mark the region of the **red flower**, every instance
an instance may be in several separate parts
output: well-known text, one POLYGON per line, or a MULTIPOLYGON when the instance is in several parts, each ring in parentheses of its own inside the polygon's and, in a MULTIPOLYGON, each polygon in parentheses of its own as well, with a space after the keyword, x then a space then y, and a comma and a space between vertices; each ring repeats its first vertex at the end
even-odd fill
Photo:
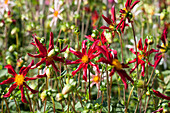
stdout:
POLYGON ((21 91, 21 99, 23 103, 27 103, 24 92, 24 90, 23 86, 24 86, 34 94, 38 92, 39 91, 36 91, 30 88, 26 83, 26 81, 30 80, 34 80, 38 78, 36 77, 31 77, 33 78, 25 77, 27 73, 31 67, 34 63, 34 61, 33 61, 27 66, 29 67, 22 67, 19 72, 19 74, 17 74, 11 65, 7 65, 4 67, 8 69, 8 73, 13 75, 13 77, 9 78, 6 80, 5 80, 2 82, 0 84, 1 85, 10 83, 15 82, 9 89, 8 93, 7 93, 2 97, 9 97, 13 90, 18 86, 19 86, 19 88, 21 91))
POLYGON ((94 38, 90 35, 84 37, 88 39, 93 42, 94 42, 98 40, 99 40, 98 46, 104 45, 107 41, 104 34, 105 31, 103 31, 101 35, 101 38, 99 38, 100 34, 97 36, 97 39, 94 38), (100 42, 100 40, 101 40, 101 41, 100 42))
POLYGON ((92 66, 95 66, 97 69, 99 73, 99 69, 97 65, 92 63, 93 62, 89 61, 96 57, 101 53, 99 52, 93 53, 96 51, 95 46, 97 45, 98 41, 95 41, 88 51, 88 54, 86 51, 86 47, 85 42, 86 44, 87 40, 84 40, 82 43, 82 52, 76 51, 71 48, 69 48, 69 51, 79 58, 78 60, 74 61, 67 61, 67 64, 76 64, 81 63, 78 68, 74 71, 72 73, 73 77, 82 67, 83 69, 83 78, 86 82, 87 80, 87 70, 88 64, 92 66))
MULTIPOLYGON (((152 89, 155 95, 163 99, 170 100, 170 97, 164 95, 158 91, 157 91, 153 89, 152 89)), ((157 110, 151 113, 162 112, 163 112, 163 108, 161 108, 157 110)), ((170 103, 168 103, 168 107, 170 107, 170 103)))
POLYGON ((167 33, 167 27, 165 27, 163 31, 163 33, 161 37, 161 41, 163 42, 161 46, 159 45, 157 45, 157 49, 158 48, 161 50, 155 55, 154 60, 155 58, 154 68, 156 68, 160 61, 164 56, 164 53, 168 51, 168 46, 167 33))
MULTIPOLYGON (((138 60, 137 58, 138 62, 137 60, 139 66, 140 63, 142 67, 142 70, 141 75, 144 76, 145 70, 145 63, 148 59, 147 58, 150 54, 154 52, 158 52, 158 50, 152 49, 149 51, 147 51, 148 43, 147 45, 148 39, 145 39, 145 43, 143 48, 142 41, 142 40, 141 37, 138 43, 138 50, 140 50, 140 52, 137 52, 138 60)), ((137 64, 135 64, 135 66, 131 69, 130 74, 137 68, 137 64)), ((133 48, 128 49, 134 54, 136 55, 136 53, 133 48)), ((136 62, 136 58, 133 60, 128 62, 128 64, 130 64, 136 62)), ((154 66, 149 62, 148 64, 151 66, 154 66)))
POLYGON ((135 5, 139 2, 141 2, 139 0, 135 1, 131 6, 132 0, 127 0, 125 6, 126 7, 120 10, 121 15, 121 19, 118 25, 117 26, 117 30, 120 26, 121 24, 122 26, 121 31, 124 32, 124 30, 126 23, 125 22, 127 17, 129 24, 131 22, 132 16, 131 10, 132 10, 135 5))
POLYGON ((92 25, 93 29, 96 29, 97 27, 97 25, 95 25, 99 17, 99 16, 96 10, 92 12, 91 21, 92 19, 92 25))
POLYGON ((116 71, 118 73, 122 80, 124 84, 125 88, 126 89, 127 89, 127 85, 126 80, 127 79, 133 83, 134 83, 134 82, 130 76, 129 77, 124 69, 123 71, 123 68, 127 68, 130 66, 127 66, 127 64, 120 63, 117 57, 117 51, 115 50, 111 50, 110 48, 108 52, 108 50, 106 46, 98 46, 98 47, 101 52, 102 53, 107 57, 105 58, 103 57, 98 60, 97 62, 102 62, 110 65, 114 67, 113 68, 110 73, 109 75, 112 76, 115 72, 116 71), (109 51, 112 51, 114 54, 114 58, 113 56, 109 51))
MULTIPOLYGON (((38 39, 37 39, 35 35, 33 35, 35 43, 31 43, 34 45, 39 49, 40 54, 33 55, 29 53, 28 54, 29 56, 37 58, 41 58, 41 61, 40 61, 36 64, 37 65, 31 68, 35 68, 39 66, 43 63, 46 62, 46 66, 49 66, 51 64, 57 73, 57 71, 59 71, 56 65, 55 64, 54 60, 57 61, 64 62, 64 58, 60 57, 57 57, 57 56, 59 53, 56 53, 55 55, 54 45, 53 38, 53 34, 51 31, 50 35, 50 39, 48 51, 47 48, 41 43, 40 43, 38 39)), ((65 48, 60 51, 60 54, 61 53, 65 51, 66 51, 66 50, 68 46, 65 47, 65 48)))

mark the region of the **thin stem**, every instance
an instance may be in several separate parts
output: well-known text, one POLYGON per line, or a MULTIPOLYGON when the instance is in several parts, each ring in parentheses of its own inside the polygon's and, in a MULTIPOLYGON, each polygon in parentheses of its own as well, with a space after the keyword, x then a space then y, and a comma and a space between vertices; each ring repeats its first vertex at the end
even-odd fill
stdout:
POLYGON ((124 63, 123 56, 123 47, 122 42, 122 38, 120 33, 118 33, 120 40, 121 50, 122 62, 123 63, 124 63))
POLYGON ((132 92, 133 92, 134 86, 133 86, 130 92, 126 106, 125 113, 127 113, 127 111, 130 100, 132 92))
POLYGON ((7 109, 8 113, 10 113, 10 112, 6 99, 4 98, 7 109))
POLYGON ((147 87, 149 83, 150 82, 154 72, 155 68, 152 70, 152 71, 151 75, 146 85, 147 87))
POLYGON ((2 113, 3 113, 3 101, 1 101, 1 109, 2 113))
POLYGON ((54 100, 52 96, 50 96, 53 104, 53 109, 54 113, 55 113, 55 104, 54 100))
MULTIPOLYGON (((46 77, 46 90, 48 90, 48 77, 46 77)), ((44 113, 45 113, 46 105, 47 101, 47 97, 45 100, 44 111, 44 113)))
POLYGON ((110 113, 110 103, 109 90, 110 86, 109 88, 109 77, 107 69, 107 64, 106 66, 106 70, 107 82, 107 94, 108 106, 108 113, 110 113))
POLYGON ((34 113, 33 108, 32 110, 32 105, 31 100, 28 93, 27 89, 25 87, 27 97, 29 101, 30 111, 34 113))
POLYGON ((89 100, 91 100, 91 96, 90 85, 90 68, 89 70, 89 100))
POLYGON ((14 96, 14 100, 16 107, 16 111, 17 109, 18 113, 20 113, 20 108, 17 103, 15 98, 14 96))

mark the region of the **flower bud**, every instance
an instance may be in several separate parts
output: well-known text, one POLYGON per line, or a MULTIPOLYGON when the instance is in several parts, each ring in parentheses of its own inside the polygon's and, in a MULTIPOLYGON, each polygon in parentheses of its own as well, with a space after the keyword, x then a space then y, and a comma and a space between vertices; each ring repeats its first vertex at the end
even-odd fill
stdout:
POLYGON ((47 96, 46 91, 45 89, 41 94, 40 97, 43 102, 47 96))
POLYGON ((46 70, 46 74, 48 78, 52 78, 50 77, 52 70, 51 68, 47 68, 46 70))
POLYGON ((144 82, 143 80, 138 80, 137 85, 138 88, 143 88, 144 82))
POLYGON ((11 34, 12 35, 13 35, 19 31, 20 30, 16 27, 12 29, 11 34))
POLYGON ((10 46, 8 50, 10 51, 8 52, 14 52, 15 48, 16 50, 16 44, 15 46, 14 44, 10 46))
POLYGON ((164 19, 166 15, 165 12, 161 12, 160 17, 161 21, 162 20, 164 19))
POLYGON ((51 57, 55 55, 56 53, 54 49, 53 49, 48 53, 48 57, 51 57))
POLYGON ((71 92, 73 88, 72 85, 68 84, 66 85, 65 85, 62 91, 62 95, 63 93, 64 95, 70 92, 70 90, 71 92))
POLYGON ((62 101, 64 99, 64 95, 62 93, 58 93, 56 96, 56 100, 58 101, 62 101))

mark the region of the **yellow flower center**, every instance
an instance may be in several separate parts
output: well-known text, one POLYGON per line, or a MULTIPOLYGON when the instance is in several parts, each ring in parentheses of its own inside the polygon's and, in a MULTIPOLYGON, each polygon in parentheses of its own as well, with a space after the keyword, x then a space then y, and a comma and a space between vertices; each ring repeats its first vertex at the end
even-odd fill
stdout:
POLYGON ((84 63, 88 63, 89 61, 89 59, 87 55, 84 55, 81 59, 82 62, 84 63))
POLYGON ((8 4, 8 0, 5 0, 4 3, 7 4, 8 4))
POLYGON ((100 77, 99 76, 95 76, 93 79, 94 82, 98 83, 100 81, 100 77))
POLYGON ((138 55, 138 57, 139 59, 143 59, 145 56, 143 53, 142 55, 138 55))
POLYGON ((15 77, 15 79, 14 83, 15 81, 18 86, 23 85, 24 79, 25 79, 23 75, 18 75, 18 73, 15 77))
POLYGON ((114 28, 114 25, 109 25, 109 27, 113 32, 114 28))
POLYGON ((47 55, 46 60, 47 61, 49 62, 53 60, 53 58, 52 57, 48 57, 47 55))
POLYGON ((112 64, 117 70, 121 70, 122 69, 122 65, 121 64, 118 60, 119 59, 113 59, 112 64))
POLYGON ((101 40, 100 42, 99 40, 98 46, 101 46, 102 44, 101 40))
POLYGON ((168 43, 166 43, 166 47, 163 43, 161 46, 162 47, 165 49, 160 49, 160 52, 165 53, 167 51, 168 43))
POLYGON ((126 12, 122 13, 122 16, 126 17, 128 10, 125 8, 122 9, 126 12))
POLYGON ((58 13, 57 9, 54 13, 54 16, 57 17, 59 13, 58 13))

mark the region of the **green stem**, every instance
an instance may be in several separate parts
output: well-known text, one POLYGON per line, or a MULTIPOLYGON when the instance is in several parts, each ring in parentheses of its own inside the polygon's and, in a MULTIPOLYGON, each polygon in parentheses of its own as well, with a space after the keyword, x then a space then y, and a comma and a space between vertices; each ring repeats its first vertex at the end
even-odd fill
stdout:
POLYGON ((90 85, 90 68, 89 70, 89 100, 91 100, 91 96, 90 85))
POLYGON ((51 98, 53 105, 53 109, 54 113, 55 113, 55 104, 54 100, 52 96, 49 97, 51 98))
POLYGON ((124 63, 123 56, 123 47, 122 42, 122 38, 120 33, 118 33, 120 40, 121 50, 122 62, 123 63, 124 63))
POLYGON ((18 113, 20 113, 20 108, 17 103, 15 98, 14 96, 14 100, 16 107, 16 111, 17 109, 18 113))
POLYGON ((32 110, 32 105, 31 100, 28 93, 27 89, 25 87, 27 97, 29 101, 30 111, 34 113, 33 108, 32 110))
POLYGON ((8 113, 10 113, 10 112, 6 99, 4 98, 7 109, 8 113))
POLYGON ((108 113, 110 113, 110 103, 109 90, 110 86, 109 88, 109 77, 107 69, 107 64, 106 66, 106 70, 107 82, 107 95, 108 107, 108 113))
POLYGON ((133 86, 130 92, 126 106, 125 113, 127 113, 127 111, 130 100, 132 92, 133 92, 134 86, 133 86))

